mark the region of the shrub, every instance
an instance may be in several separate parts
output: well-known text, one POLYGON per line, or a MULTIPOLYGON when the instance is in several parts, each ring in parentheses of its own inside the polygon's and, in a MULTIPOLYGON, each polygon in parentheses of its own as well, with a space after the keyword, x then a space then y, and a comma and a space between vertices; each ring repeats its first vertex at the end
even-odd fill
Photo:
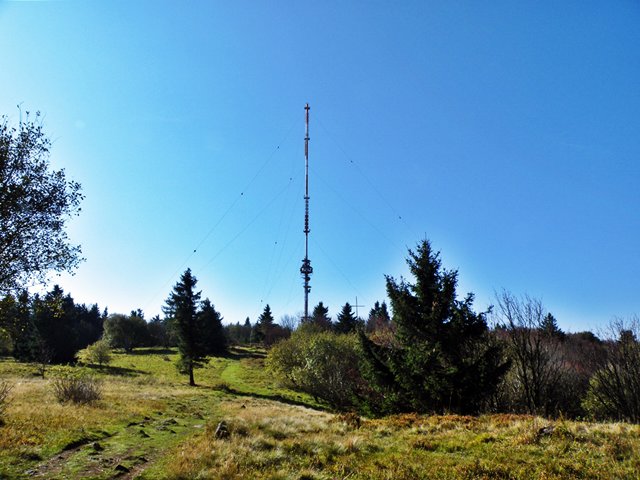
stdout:
POLYGON ((112 360, 110 347, 108 341, 101 339, 77 353, 77 358, 81 363, 88 364, 97 364, 101 366, 109 364, 112 360))
POLYGON ((102 393, 102 387, 100 382, 93 377, 81 375, 66 375, 54 379, 52 383, 56 399, 61 403, 71 402, 75 404, 89 404, 101 399, 102 393))
POLYGON ((0 384, 0 423, 1 421, 7 406, 9 402, 9 396, 13 386, 3 380, 0 384))
POLYGON ((353 407, 365 386, 360 372, 361 352, 358 340, 355 335, 341 335, 328 332, 310 333, 302 329, 293 333, 292 337, 277 344, 270 350, 267 359, 267 366, 285 385, 305 392, 325 401, 334 407, 341 409, 353 407))

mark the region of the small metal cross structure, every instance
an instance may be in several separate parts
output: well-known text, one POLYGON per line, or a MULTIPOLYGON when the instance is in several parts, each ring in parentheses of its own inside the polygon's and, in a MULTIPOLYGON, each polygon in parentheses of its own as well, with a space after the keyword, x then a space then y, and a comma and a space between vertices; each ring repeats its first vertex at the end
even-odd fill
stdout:
POLYGON ((364 307, 364 305, 358 305, 358 300, 356 295, 355 299, 355 303, 354 307, 356 311, 356 318, 359 318, 359 314, 358 309, 360 307, 364 307))

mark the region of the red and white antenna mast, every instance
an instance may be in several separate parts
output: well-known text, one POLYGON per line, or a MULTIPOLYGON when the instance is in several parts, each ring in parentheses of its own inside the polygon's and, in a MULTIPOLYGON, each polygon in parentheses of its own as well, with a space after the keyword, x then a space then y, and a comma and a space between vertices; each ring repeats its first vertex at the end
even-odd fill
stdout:
POLYGON ((309 193, 308 170, 308 146, 310 138, 309 137, 309 112, 310 108, 308 102, 305 106, 305 190, 305 221, 304 225, 305 241, 305 258, 303 259, 300 271, 304 280, 304 319, 306 322, 309 318, 308 303, 308 296, 311 288, 309 284, 311 274, 313 273, 313 268, 311 267, 311 263, 308 257, 308 237, 310 232, 309 225, 309 193))

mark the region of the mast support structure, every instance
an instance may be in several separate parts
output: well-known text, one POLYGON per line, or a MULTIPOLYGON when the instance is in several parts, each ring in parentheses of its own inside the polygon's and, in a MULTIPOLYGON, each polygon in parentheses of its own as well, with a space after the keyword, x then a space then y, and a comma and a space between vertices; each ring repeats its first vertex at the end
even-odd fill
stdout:
POLYGON ((309 311, 308 298, 311 288, 309 284, 311 274, 313 273, 313 268, 311 267, 311 263, 308 257, 308 239, 310 231, 309 224, 309 175, 308 177, 309 168, 308 147, 310 138, 309 137, 309 112, 310 108, 308 102, 305 106, 305 169, 305 218, 304 222, 305 244, 305 254, 300 271, 304 281, 304 321, 309 320, 309 311))

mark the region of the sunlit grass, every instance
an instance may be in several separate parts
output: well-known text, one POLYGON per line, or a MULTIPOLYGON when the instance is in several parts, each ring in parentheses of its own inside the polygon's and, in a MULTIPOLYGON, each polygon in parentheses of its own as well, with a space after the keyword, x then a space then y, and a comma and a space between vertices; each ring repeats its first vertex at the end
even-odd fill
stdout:
POLYGON ((539 417, 515 415, 489 415, 481 417, 401 415, 380 419, 365 419, 323 411, 307 396, 280 388, 263 368, 263 353, 255 350, 238 350, 228 357, 213 359, 196 373, 197 388, 187 386, 187 378, 175 369, 176 351, 148 350, 132 354, 116 353, 112 364, 104 368, 73 367, 101 379, 103 395, 99 401, 90 405, 61 404, 56 401, 50 384, 51 379, 72 367, 50 367, 44 379, 34 375, 35 367, 6 360, 0 361, 0 378, 13 385, 4 425, 0 427, 0 478, 29 478, 35 473, 44 478, 114 478, 116 467, 130 469, 130 476, 151 479, 245 479, 418 479, 429 478, 454 479, 583 479, 636 478, 640 467, 640 427, 621 423, 602 424, 546 420, 539 417), (231 437, 218 440, 215 435, 216 425, 225 420, 231 437), (103 450, 97 451, 91 446, 97 441, 103 450))
POLYGON ((259 400, 228 400, 220 405, 219 414, 203 432, 177 447, 170 461, 156 468, 169 478, 178 479, 199 478, 222 479, 259 478, 360 479, 420 479, 424 478, 463 479, 481 478, 548 479, 583 478, 637 478, 640 461, 633 453, 640 444, 640 429, 634 426, 610 424, 601 425, 570 422, 549 422, 537 417, 500 415, 477 417, 403 415, 386 419, 362 421, 360 428, 351 426, 331 414, 259 400), (216 439, 214 434, 216 423, 222 419, 227 421, 232 436, 228 439, 216 439), (549 434, 539 433, 543 427, 552 427, 549 434))

